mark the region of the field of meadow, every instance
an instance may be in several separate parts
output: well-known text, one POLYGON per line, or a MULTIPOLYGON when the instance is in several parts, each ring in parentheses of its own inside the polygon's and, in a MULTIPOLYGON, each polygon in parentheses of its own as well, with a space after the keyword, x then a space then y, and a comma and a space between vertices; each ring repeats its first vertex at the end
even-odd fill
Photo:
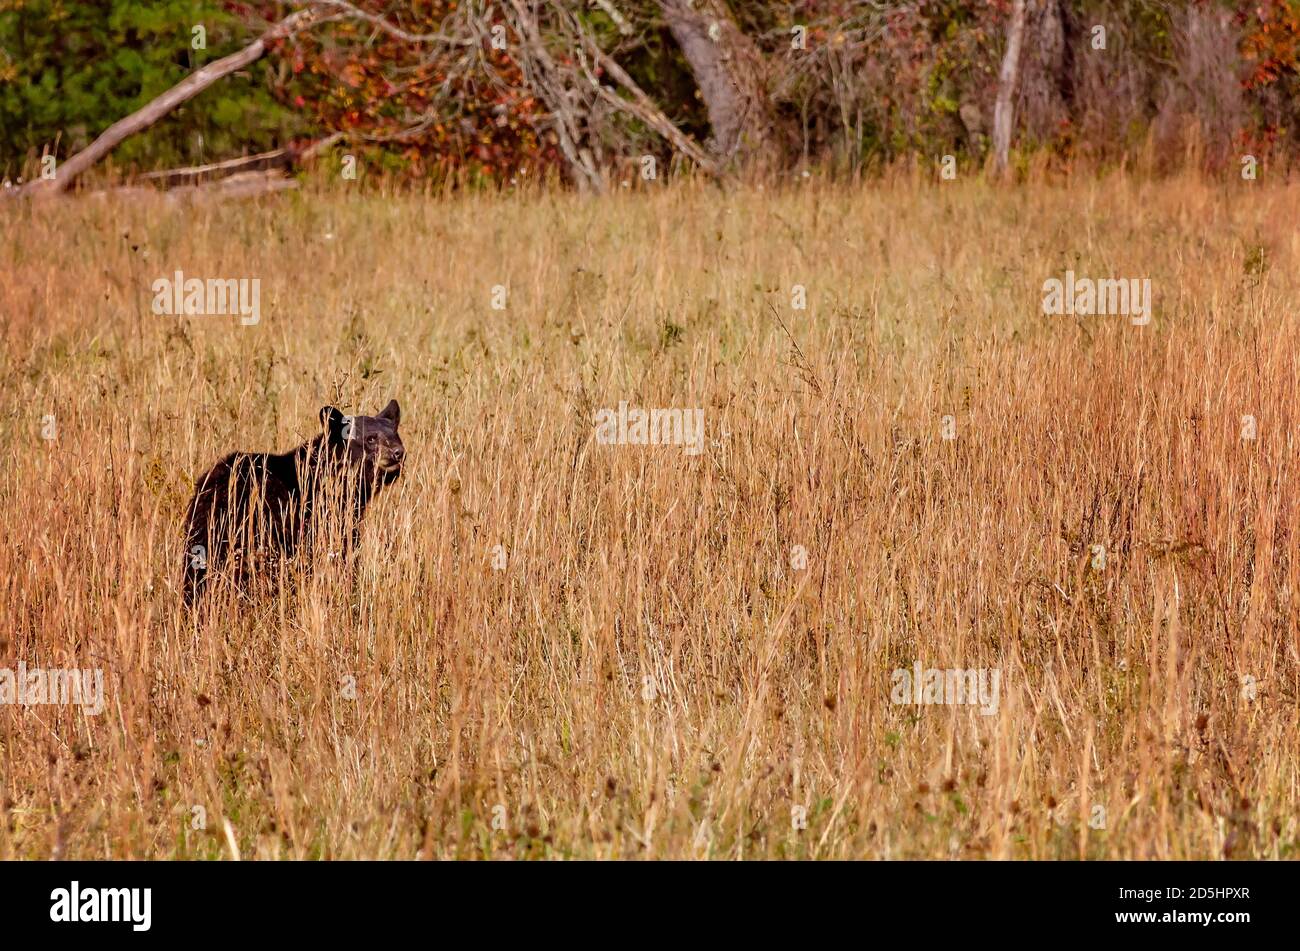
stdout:
POLYGON ((310 189, 254 202, 196 206, 87 197, 0 205, 0 506, 0 667, 102 670, 102 706, 0 704, 0 858, 1288 858, 1300 847, 1298 447, 1300 188, 1194 177, 1148 181, 1116 176, 1004 187, 896 176, 874 183, 723 189, 685 182, 591 199, 557 192, 419 197, 310 189), (213 597, 193 616, 179 602, 184 510, 197 475, 230 450, 284 451, 317 433, 320 406, 371 414, 399 399, 408 468, 370 507, 356 571, 322 563, 253 603, 213 597), (175 273, 260 281, 259 318, 154 314, 152 282, 175 273), (1044 314, 1044 282, 1066 274, 1150 279, 1151 316, 1044 314), (621 444, 597 437, 598 414, 620 406, 703 411, 698 446, 621 444), (968 670, 986 689, 981 702, 933 703, 898 680, 968 670))

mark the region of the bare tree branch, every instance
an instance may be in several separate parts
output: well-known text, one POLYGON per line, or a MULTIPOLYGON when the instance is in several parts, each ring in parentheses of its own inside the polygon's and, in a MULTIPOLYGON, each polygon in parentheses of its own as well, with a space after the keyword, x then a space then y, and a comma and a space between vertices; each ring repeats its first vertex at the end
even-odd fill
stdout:
MULTIPOLYGON (((588 69, 587 74, 595 89, 614 106, 630 113, 660 134, 674 147, 711 175, 718 175, 718 170, 715 164, 696 143, 678 129, 620 65, 601 50, 594 40, 575 22, 575 27, 583 44, 591 51, 593 57, 603 70, 633 97, 631 102, 611 93, 588 69)), ((580 45, 578 49, 579 58, 586 70, 585 58, 580 45)))
POLYGON ((384 18, 361 9, 346 0, 314 0, 314 6, 332 8, 340 11, 342 15, 339 19, 354 19, 370 23, 391 36, 402 41, 416 45, 439 44, 464 47, 474 45, 476 41, 449 36, 444 33, 414 34, 407 32, 384 18))
POLYGON ((604 179, 592 160, 589 151, 580 147, 581 136, 576 115, 568 96, 569 90, 561 77, 559 69, 548 52, 542 39, 535 10, 518 0, 510 0, 518 35, 526 46, 527 58, 521 65, 527 75, 531 75, 538 92, 550 111, 551 125, 570 169, 571 176, 580 188, 590 188, 598 192, 604 190, 604 179))
POLYGON ((632 28, 625 17, 617 10, 609 0, 593 0, 610 18, 615 24, 621 34, 625 36, 633 34, 632 28))

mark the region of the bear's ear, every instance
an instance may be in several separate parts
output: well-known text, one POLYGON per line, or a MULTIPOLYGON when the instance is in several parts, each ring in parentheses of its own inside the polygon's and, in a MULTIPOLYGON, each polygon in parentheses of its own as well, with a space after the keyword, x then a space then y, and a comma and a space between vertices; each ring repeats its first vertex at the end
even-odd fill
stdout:
POLYGON ((398 402, 393 398, 382 411, 378 415, 379 418, 391 421, 395 428, 398 426, 400 421, 400 408, 398 402))
POLYGON ((344 441, 344 430, 346 418, 335 406, 325 406, 320 409, 320 418, 322 429, 331 443, 340 443, 344 441))

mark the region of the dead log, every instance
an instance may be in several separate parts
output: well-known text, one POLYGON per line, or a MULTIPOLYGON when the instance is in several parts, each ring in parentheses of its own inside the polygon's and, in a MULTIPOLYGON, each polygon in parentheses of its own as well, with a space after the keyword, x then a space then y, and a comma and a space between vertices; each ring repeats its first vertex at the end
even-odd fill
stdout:
POLYGON ((272 151, 198 166, 154 171, 138 176, 139 181, 146 182, 165 188, 172 188, 205 183, 225 178, 245 172, 290 167, 294 162, 294 153, 289 147, 272 151))
POLYGON ((257 171, 243 171, 218 180, 197 184, 182 185, 165 190, 141 185, 125 185, 99 189, 89 193, 89 197, 99 200, 124 199, 147 201, 161 201, 168 205, 238 200, 276 193, 297 188, 299 183, 278 167, 257 171))
POLYGON ((323 151, 344 138, 344 133, 337 132, 304 146, 291 146, 255 155, 239 157, 219 162, 196 166, 155 171, 138 176, 138 181, 157 185, 168 189, 209 183, 247 172, 264 171, 272 169, 290 170, 312 160, 323 151))
POLYGON ((178 197, 196 202, 209 201, 225 201, 249 198, 298 188, 297 180, 284 174, 282 170, 272 169, 267 171, 240 173, 213 183, 195 186, 191 189, 185 190, 178 197))

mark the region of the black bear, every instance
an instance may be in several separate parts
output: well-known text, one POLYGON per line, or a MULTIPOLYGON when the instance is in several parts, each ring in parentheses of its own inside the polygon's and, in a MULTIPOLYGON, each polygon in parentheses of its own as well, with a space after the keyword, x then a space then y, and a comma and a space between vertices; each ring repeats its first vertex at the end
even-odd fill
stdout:
POLYGON ((406 453, 398 431, 401 409, 394 399, 377 416, 346 416, 331 405, 320 410, 321 433, 284 454, 235 452, 224 457, 198 479, 188 508, 185 561, 182 583, 185 604, 196 605, 212 572, 222 573, 240 588, 299 554, 309 555, 318 539, 332 530, 340 533, 344 546, 355 546, 366 507, 380 489, 398 479, 406 453))

